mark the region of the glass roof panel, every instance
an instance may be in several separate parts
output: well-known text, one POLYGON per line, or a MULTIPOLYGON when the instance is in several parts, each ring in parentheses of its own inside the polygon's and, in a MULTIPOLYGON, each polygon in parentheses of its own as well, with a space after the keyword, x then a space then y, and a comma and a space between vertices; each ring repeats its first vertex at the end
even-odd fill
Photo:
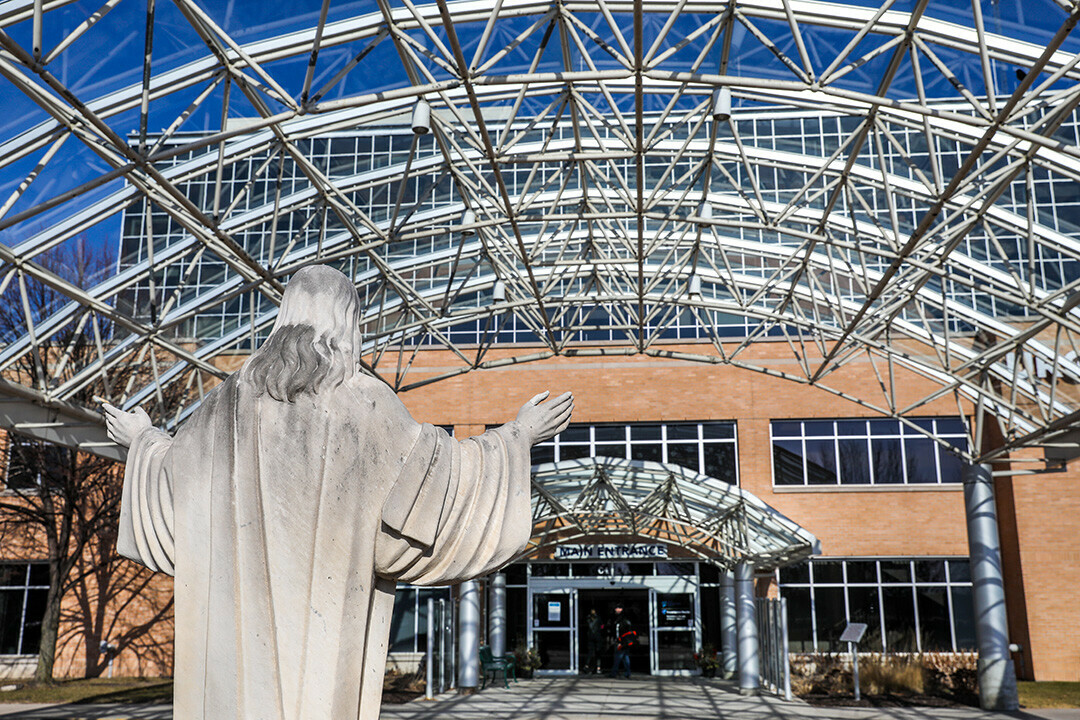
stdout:
POLYGON ((150 73, 143 74, 147 4, 56 3, 36 22, 32 2, 0 4, 0 100, 13 111, 0 120, 0 288, 17 308, 38 283, 72 301, 33 309, 0 355, 0 371, 20 367, 73 328, 88 332, 91 317, 115 329, 96 356, 59 364, 56 376, 18 380, 50 401, 82 403, 131 352, 140 364, 159 352, 157 375, 130 382, 120 402, 145 402, 173 383, 188 393, 170 423, 191 410, 228 352, 249 352, 265 334, 288 275, 307 262, 329 262, 354 277, 366 309, 370 369, 401 391, 432 380, 386 367, 387 349, 418 346, 443 349, 462 364, 447 376, 482 367, 491 344, 518 344, 515 357, 537 359, 605 341, 632 353, 663 354, 777 374, 848 397, 830 378, 854 357, 900 365, 939 388, 905 405, 889 391, 847 398, 894 418, 922 412, 945 397, 965 408, 988 403, 1003 421, 1004 448, 1051 438, 1079 416, 1076 300, 1080 293, 1080 220, 1076 40, 1058 2, 984 1, 980 24, 969 3, 744 1, 736 5, 663 2, 619 2, 553 7, 524 0, 450 2, 448 25, 438 3, 358 2, 302 10, 278 2, 170 3, 155 6, 150 73), (91 284, 50 271, 52 255, 79 247, 113 258, 116 272, 91 284), (746 350, 759 341, 794 347, 795 371, 760 367, 746 350), (411 116, 421 98, 431 112, 425 135, 412 133, 411 116))

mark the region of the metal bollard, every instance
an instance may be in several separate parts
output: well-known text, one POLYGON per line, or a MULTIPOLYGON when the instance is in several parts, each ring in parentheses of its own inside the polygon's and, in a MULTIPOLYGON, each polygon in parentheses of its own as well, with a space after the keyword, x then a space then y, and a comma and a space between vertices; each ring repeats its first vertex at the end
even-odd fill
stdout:
POLYGON ((425 695, 426 699, 431 700, 434 698, 434 682, 435 672, 434 668, 435 656, 435 621, 434 610, 435 606, 434 599, 430 597, 427 600, 427 627, 426 660, 426 682, 425 695))
POLYGON ((446 691, 446 683, 445 679, 446 673, 446 605, 445 600, 440 598, 438 602, 439 614, 438 650, 439 658, 439 671, 438 686, 440 694, 446 691))

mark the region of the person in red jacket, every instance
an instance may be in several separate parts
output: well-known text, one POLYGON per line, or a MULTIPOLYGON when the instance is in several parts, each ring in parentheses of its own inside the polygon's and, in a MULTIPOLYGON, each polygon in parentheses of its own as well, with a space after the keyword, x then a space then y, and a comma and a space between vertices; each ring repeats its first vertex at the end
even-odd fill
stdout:
POLYGON ((637 644, 637 634, 625 612, 622 603, 615 606, 615 617, 612 625, 615 648, 612 668, 610 674, 612 678, 616 677, 621 667, 625 666, 625 677, 629 678, 631 675, 629 650, 637 644))

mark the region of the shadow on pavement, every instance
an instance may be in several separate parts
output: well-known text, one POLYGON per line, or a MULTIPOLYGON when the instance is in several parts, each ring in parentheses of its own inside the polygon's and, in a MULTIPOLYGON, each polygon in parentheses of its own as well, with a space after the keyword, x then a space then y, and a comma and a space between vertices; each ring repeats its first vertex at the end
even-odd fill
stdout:
POLYGON ((0 710, 0 717, 5 720, 172 720, 172 705, 120 704, 108 703, 92 704, 74 704, 28 707, 24 710, 9 705, 0 710))
POLYGON ((383 707, 381 720, 614 720, 729 720, 1000 720, 1010 717, 1026 720, 1080 720, 1080 710, 1034 711, 1007 714, 985 712, 974 707, 815 707, 798 700, 789 702, 771 695, 744 698, 733 683, 699 678, 668 678, 640 677, 629 680, 586 677, 562 677, 521 681, 508 690, 496 687, 468 697, 448 694, 431 701, 417 701, 401 706, 383 707))
MULTIPOLYGON (((909 707, 865 708, 843 707, 814 707, 800 701, 787 702, 774 696, 743 697, 732 682, 694 678, 666 678, 640 677, 627 680, 620 679, 567 677, 523 680, 506 689, 494 686, 474 695, 445 694, 432 701, 417 700, 403 705, 383 705, 381 720, 634 720, 1005 720, 1080 720, 1080 709, 1030 710, 1014 713, 992 713, 973 708, 909 707)), ((107 704, 47 706, 0 706, 0 720, 172 720, 172 707, 167 705, 107 704)))

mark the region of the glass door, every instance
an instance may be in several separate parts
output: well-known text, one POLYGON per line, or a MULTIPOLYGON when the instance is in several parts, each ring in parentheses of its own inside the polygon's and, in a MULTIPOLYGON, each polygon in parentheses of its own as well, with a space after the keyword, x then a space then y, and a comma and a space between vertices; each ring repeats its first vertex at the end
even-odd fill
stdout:
POLYGON ((676 673, 692 671, 696 668, 693 656, 698 646, 698 634, 694 593, 664 592, 652 590, 651 614, 654 620, 652 624, 652 645, 655 649, 651 659, 654 672, 674 671, 676 673))
POLYGON ((532 600, 530 609, 532 645, 537 649, 541 659, 540 672, 546 674, 572 674, 577 672, 577 642, 576 589, 558 590, 532 593, 532 600))

